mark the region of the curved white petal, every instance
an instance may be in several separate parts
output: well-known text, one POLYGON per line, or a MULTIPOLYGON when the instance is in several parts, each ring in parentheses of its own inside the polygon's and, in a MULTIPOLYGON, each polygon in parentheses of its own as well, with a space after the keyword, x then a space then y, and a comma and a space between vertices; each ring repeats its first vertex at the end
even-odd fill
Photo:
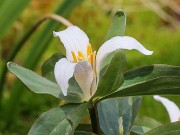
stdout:
POLYGON ((93 74, 92 67, 89 62, 85 61, 81 61, 80 63, 79 61, 75 67, 74 75, 76 80, 83 92, 85 102, 86 101, 87 101, 91 98, 90 91, 93 79, 93 74))
POLYGON ((77 56, 77 52, 80 51, 84 54, 86 54, 88 43, 89 45, 89 40, 87 36, 81 29, 76 26, 71 26, 66 29, 62 31, 58 32, 53 32, 54 37, 59 37, 62 43, 63 43, 66 50, 66 56, 68 60, 73 61, 73 58, 71 54, 71 51, 74 51, 77 56))
POLYGON ((118 37, 114 37, 104 43, 99 49, 97 53, 96 60, 96 67, 98 74, 99 72, 99 71, 101 67, 100 67, 105 57, 110 53, 116 50, 117 49, 126 49, 130 50, 135 49, 142 53, 142 54, 146 55, 150 55, 154 52, 148 50, 140 43, 135 39, 131 37, 125 36, 116 36, 118 37))
POLYGON ((60 59, 58 62, 57 61, 55 65, 54 72, 55 78, 62 91, 65 97, 66 95, 67 97, 67 90, 69 85, 68 83, 69 79, 73 76, 74 70, 76 63, 72 63, 65 58, 60 59))
POLYGON ((176 104, 168 99, 160 96, 153 96, 155 100, 156 100, 162 103, 166 109, 169 115, 171 122, 179 121, 180 119, 180 110, 176 104))

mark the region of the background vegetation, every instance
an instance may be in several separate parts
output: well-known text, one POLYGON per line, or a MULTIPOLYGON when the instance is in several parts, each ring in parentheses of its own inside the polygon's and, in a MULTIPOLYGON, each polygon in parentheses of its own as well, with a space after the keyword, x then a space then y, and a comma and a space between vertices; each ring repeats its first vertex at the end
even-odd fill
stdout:
MULTIPOLYGON (((180 39, 180 29, 178 21, 180 18, 180 14, 172 10, 164 4, 158 3, 162 10, 175 20, 168 21, 168 18, 164 18, 150 7, 143 3, 143 0, 137 0, 125 2, 116 0, 95 0, 89 1, 85 0, 72 11, 68 19, 68 20, 82 29, 88 34, 91 43, 96 50, 103 43, 105 35, 111 22, 114 11, 120 8, 126 12, 127 16, 127 20, 126 35, 134 37, 150 50, 154 51, 153 56, 145 56, 135 51, 126 51, 128 62, 128 70, 140 66, 154 64, 161 64, 180 65, 180 55, 179 51, 180 39)), ((15 97, 15 99, 11 100, 14 87, 15 76, 9 73, 8 72, 6 81, 2 93, 0 113, 0 134, 6 135, 10 134, 17 135, 27 133, 30 127, 42 112, 49 110, 49 109, 58 105, 59 101, 48 95, 38 95, 31 92, 24 86, 24 90, 19 92, 15 97)), ((62 2, 62 0, 40 0, 38 1, 32 0, 28 2, 26 7, 8 29, 1 34, 0 39, 0 53, 1 57, 0 64, 0 72, 2 75, 2 68, 14 46, 38 19, 46 14, 51 13, 56 9, 57 9, 62 2)), ((161 122, 169 123, 169 118, 165 109, 160 103, 153 100, 152 96, 145 96, 143 99, 142 104, 140 108, 139 115, 143 115, 152 117, 161 122)), ((27 58, 28 52, 32 51, 32 46, 38 39, 41 32, 47 26, 48 22, 44 22, 35 32, 30 39, 26 42, 21 50, 19 50, 14 62, 24 66, 24 62, 28 69, 28 63, 32 63, 31 57, 27 58)), ((59 52, 65 53, 62 45, 57 38, 54 38, 48 45, 48 47, 41 57, 39 57, 37 65, 31 67, 41 75, 41 64, 54 53, 59 52)), ((167 97, 176 102, 179 107, 180 105, 180 98, 169 96, 167 97)), ((8 14, 2 14, 0 9, 1 19, 5 18, 6 20, 8 14)), ((55 30, 62 30, 66 27, 62 26, 55 30)), ((39 47, 38 45, 33 51, 36 52, 39 47)), ((46 34, 51 34, 53 37, 52 33, 44 33, 44 38, 46 34)), ((88 120, 84 118, 83 122, 87 122, 88 120)), ((0 1, 0 8, 3 4, 0 1)), ((13 17, 13 14, 8 15, 13 17)), ((177 0, 173 2, 180 2, 177 0)), ((42 40, 44 42, 43 37, 42 40)))

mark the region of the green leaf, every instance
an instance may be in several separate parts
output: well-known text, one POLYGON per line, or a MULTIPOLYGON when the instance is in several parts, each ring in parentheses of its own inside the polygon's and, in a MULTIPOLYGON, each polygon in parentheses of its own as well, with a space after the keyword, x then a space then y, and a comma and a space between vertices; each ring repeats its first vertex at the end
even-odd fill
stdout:
MULTIPOLYGON (((53 20, 51 20, 47 22, 47 23, 42 30, 41 30, 36 38, 35 42, 32 44, 29 52, 27 56, 24 61, 25 61, 24 66, 25 67, 29 69, 34 69, 39 61, 41 57, 45 51, 48 47, 49 43, 52 39, 53 37, 52 32, 60 26, 60 23, 53 20)), ((14 117, 16 113, 19 106, 20 100, 23 94, 24 86, 19 80, 16 80, 13 85, 11 95, 10 93, 10 97, 6 104, 5 109, 3 109, 3 117, 7 123, 11 123, 11 121, 14 117), (11 112, 13 111, 14 113, 12 114, 11 112)), ((60 15, 66 18, 72 11, 72 10, 80 4, 84 0, 72 0, 74 1, 68 0, 64 0, 56 7, 58 7, 54 14, 56 14, 60 15)))
POLYGON ((64 58, 64 55, 57 53, 55 54, 54 54, 48 59, 44 62, 41 68, 42 72, 42 75, 47 78, 47 79, 52 81, 55 82, 56 82, 54 75, 54 67, 57 61, 58 61, 62 58, 64 58))
POLYGON ((132 126, 131 132, 132 130, 132 132, 137 134, 140 135, 144 135, 144 133, 145 133, 151 130, 152 129, 147 127, 141 126, 132 126))
POLYGON ((112 38, 112 37, 119 36, 123 36, 125 32, 126 24, 126 16, 124 12, 122 11, 117 11, 114 16, 112 23, 109 29, 105 38, 105 42, 106 41, 112 38))
POLYGON ((13 1, 15 0, 1 0, 0 5, 1 3, 0 8, 0 14, 1 18, 0 25, 0 38, 2 37, 11 25, 19 16, 22 12, 27 6, 30 2, 32 0, 19 0, 15 2, 13 1))
POLYGON ((121 117, 123 121, 123 130, 120 131, 122 131, 124 135, 128 135, 130 131, 133 124, 135 118, 137 114, 141 101, 141 97, 130 97, 128 98, 119 98, 107 99, 100 102, 99 102, 97 106, 99 119, 100 127, 104 134, 111 135, 115 135, 119 134, 119 126, 118 119, 121 117))
POLYGON ((167 124, 154 129, 144 134, 145 135, 179 135, 180 133, 180 122, 175 122, 173 123, 167 124))
MULTIPOLYGON (((124 79, 122 74, 126 66, 126 59, 122 49, 121 51, 118 50, 108 55, 105 59, 102 65, 103 65, 104 68, 101 70, 100 77, 101 77, 100 81, 98 85, 97 91, 93 97, 98 96, 104 96, 114 91, 119 87, 122 85, 124 79), (102 74, 102 78, 101 76, 102 74)), ((126 17, 123 11, 117 11, 114 16, 113 20, 105 38, 105 42, 106 41, 113 37, 118 36, 123 36, 125 31, 126 23, 126 17)))
POLYGON ((118 88, 123 84, 124 78, 123 76, 124 66, 126 63, 125 59, 125 55, 124 55, 123 51, 119 50, 116 50, 110 64, 109 65, 103 76, 101 77, 98 85, 97 91, 93 97, 100 96, 104 96, 109 94, 117 90, 117 88, 118 88))
POLYGON ((20 79, 30 90, 36 93, 40 93, 44 94, 44 93, 53 95, 54 96, 58 98, 67 100, 73 102, 81 102, 81 93, 78 93, 78 91, 69 90, 69 88, 68 96, 64 97, 62 93, 59 86, 57 84, 50 81, 45 78, 44 78, 40 76, 34 72, 30 70, 26 69, 11 62, 10 61, 7 65, 8 69, 20 79))
POLYGON ((81 104, 68 112, 67 117, 67 119, 71 121, 72 127, 74 131, 76 127, 77 127, 80 122, 82 118, 86 113, 89 106, 89 102, 84 102, 86 103, 81 104))
POLYGON ((138 126, 142 126, 147 127, 153 129, 151 128, 155 128, 162 125, 163 124, 157 121, 152 118, 144 116, 137 116, 135 120, 134 125, 138 126))
POLYGON ((115 92, 112 94, 104 98, 121 97, 128 96, 147 95, 169 94, 179 95, 180 93, 180 67, 176 66, 164 65, 150 65, 152 66, 147 66, 138 68, 128 72, 124 74, 125 78, 124 84, 115 92))
POLYGON ((72 132, 72 128, 70 123, 69 122, 66 118, 66 116, 64 112, 59 106, 48 111, 43 113, 36 121, 31 128, 28 134, 29 135, 57 135, 61 134, 63 135, 68 134, 68 135, 72 132))
POLYGON ((76 135, 96 135, 96 134, 89 132, 81 131, 77 131, 73 134, 76 135))
MULTIPOLYGON (((113 20, 109 29, 105 38, 105 42, 106 41, 112 38, 112 37, 119 36, 123 36, 125 32, 126 24, 126 17, 123 11, 117 11, 114 16, 113 20)), ((114 52, 113 52, 109 54, 104 60, 101 66, 102 71, 101 69, 100 78, 102 75, 106 70, 108 66, 111 61, 112 57, 114 56, 114 52)), ((125 59, 125 56, 124 57, 125 59)))
POLYGON ((76 129, 82 118, 85 114, 86 113, 89 106, 89 103, 87 102, 85 103, 79 104, 69 103, 71 104, 66 104, 62 106, 61 107, 65 113, 66 115, 66 117, 69 121, 72 127, 73 132, 75 129, 76 129))
POLYGON ((82 131, 91 132, 92 131, 92 127, 91 124, 79 124, 76 129, 76 131, 82 131))

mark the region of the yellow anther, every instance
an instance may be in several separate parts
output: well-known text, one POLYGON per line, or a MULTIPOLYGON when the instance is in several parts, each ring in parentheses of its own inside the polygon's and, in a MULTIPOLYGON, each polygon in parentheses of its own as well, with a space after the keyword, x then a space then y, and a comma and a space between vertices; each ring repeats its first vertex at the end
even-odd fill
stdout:
POLYGON ((71 53, 73 57, 75 63, 79 62, 78 61, 78 60, 74 52, 75 51, 71 51, 71 53))
POLYGON ((78 51, 78 57, 80 60, 84 60, 85 59, 84 56, 81 51, 78 51))
POLYGON ((91 53, 90 60, 90 62, 92 66, 92 68, 93 70, 95 66, 95 62, 96 52, 95 50, 92 55, 91 53))
POLYGON ((87 47, 87 55, 89 56, 92 52, 92 47, 90 43, 89 43, 87 47))

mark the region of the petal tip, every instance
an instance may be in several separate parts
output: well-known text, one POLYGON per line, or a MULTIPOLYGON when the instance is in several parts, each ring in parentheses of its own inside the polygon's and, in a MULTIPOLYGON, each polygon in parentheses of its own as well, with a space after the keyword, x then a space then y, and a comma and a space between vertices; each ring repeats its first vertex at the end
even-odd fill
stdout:
POLYGON ((59 36, 57 34, 57 32, 53 31, 53 36, 55 37, 59 36))
POLYGON ((156 100, 157 100, 161 97, 157 95, 156 95, 152 97, 156 100))
POLYGON ((153 51, 148 51, 150 50, 146 51, 146 53, 144 54, 148 55, 152 55, 153 53, 153 51))

